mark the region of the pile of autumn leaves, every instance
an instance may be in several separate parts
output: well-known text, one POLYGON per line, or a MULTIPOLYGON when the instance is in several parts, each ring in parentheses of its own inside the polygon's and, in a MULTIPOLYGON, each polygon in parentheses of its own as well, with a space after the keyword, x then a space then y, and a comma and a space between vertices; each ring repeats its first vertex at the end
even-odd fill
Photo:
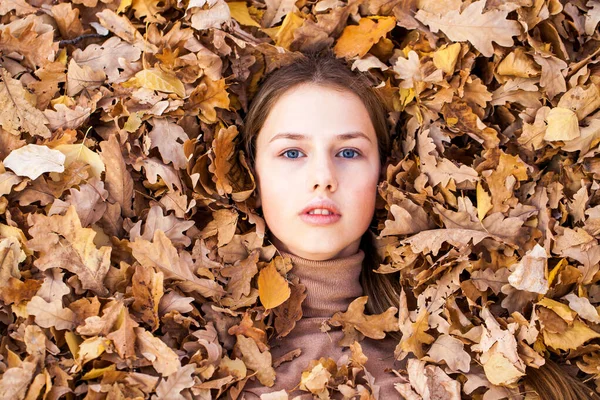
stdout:
MULTIPOLYGON (((222 0, 78 0, 51 5, 21 0, 0 1, 0 322, 3 332, 0 353, 0 398, 54 399, 70 394, 83 398, 237 398, 248 378, 271 386, 279 362, 269 354, 269 338, 286 336, 301 316, 302 289, 284 277, 292 265, 265 242, 265 222, 254 210, 255 181, 237 144, 242 117, 262 78, 303 51, 330 48, 353 69, 367 71, 380 82, 395 143, 380 193, 387 207, 381 211, 378 245, 384 260, 377 272, 396 273, 405 289, 391 312, 365 316, 363 297, 328 322, 343 327, 352 356, 341 360, 315 360, 297 380, 300 388, 323 399, 335 394, 368 398, 376 389, 368 374, 358 338, 397 330, 403 335, 394 355, 408 360, 406 370, 398 371, 397 391, 408 399, 523 398, 522 380, 527 367, 539 368, 547 357, 600 384, 600 271, 600 226, 598 145, 600 141, 599 4, 593 1, 561 4, 558 0, 508 1, 316 1, 226 2, 222 0)), ((288 398, 283 392, 269 398, 288 398)))

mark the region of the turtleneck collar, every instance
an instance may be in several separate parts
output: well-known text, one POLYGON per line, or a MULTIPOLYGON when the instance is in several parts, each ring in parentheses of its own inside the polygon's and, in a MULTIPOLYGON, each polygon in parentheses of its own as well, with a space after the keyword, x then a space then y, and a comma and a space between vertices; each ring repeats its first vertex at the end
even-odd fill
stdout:
POLYGON ((300 279, 300 283, 305 285, 307 297, 302 304, 303 317, 330 317, 337 311, 344 312, 352 301, 363 295, 363 290, 359 280, 362 268, 362 263, 366 253, 360 248, 357 253, 352 255, 328 260, 318 261, 303 258, 280 250, 281 256, 291 258, 293 269, 288 273, 296 276, 300 279))

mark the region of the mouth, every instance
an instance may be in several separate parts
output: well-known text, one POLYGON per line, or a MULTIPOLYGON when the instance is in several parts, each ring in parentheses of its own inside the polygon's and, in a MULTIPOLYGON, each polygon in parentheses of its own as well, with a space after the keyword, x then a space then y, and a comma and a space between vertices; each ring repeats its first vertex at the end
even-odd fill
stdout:
POLYGON ((306 212, 301 214, 301 219, 305 222, 312 225, 328 225, 333 224, 337 222, 341 219, 341 215, 333 213, 324 214, 320 213, 312 213, 306 212))

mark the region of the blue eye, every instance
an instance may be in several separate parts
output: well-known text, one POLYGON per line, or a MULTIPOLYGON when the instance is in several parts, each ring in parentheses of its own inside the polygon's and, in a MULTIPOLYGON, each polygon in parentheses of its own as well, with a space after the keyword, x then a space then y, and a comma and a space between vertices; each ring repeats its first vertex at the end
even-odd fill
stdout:
MULTIPOLYGON (((294 149, 290 149, 283 152, 282 155, 285 158, 292 159, 296 159, 301 157, 298 155, 302 153, 298 150, 294 149), (291 156, 287 157, 284 155, 287 154, 291 156), (295 156, 291 155, 294 154, 295 156)), ((361 155, 360 154, 359 152, 353 149, 348 148, 341 151, 340 153, 347 155, 350 155, 350 157, 342 157, 345 158, 351 159, 353 158, 357 158, 361 155), (353 153, 357 154, 355 155, 357 156, 352 156, 353 153)))
MULTIPOLYGON (((298 153, 300 152, 296 149, 289 149, 291 150, 287 150, 282 153, 282 155, 286 155, 284 154, 288 153, 292 152, 292 154, 298 153)), ((289 158, 294 159, 298 158, 297 154, 294 158, 294 156, 290 157, 286 157, 284 158, 289 158)))
MULTIPOLYGON (((345 153, 346 155, 348 154, 352 154, 352 152, 357 154, 357 156, 358 158, 359 153, 356 150, 352 149, 346 149, 342 150, 342 153, 347 152, 348 152, 350 153, 345 153)), ((356 158, 356 157, 346 157, 349 158, 356 158)))

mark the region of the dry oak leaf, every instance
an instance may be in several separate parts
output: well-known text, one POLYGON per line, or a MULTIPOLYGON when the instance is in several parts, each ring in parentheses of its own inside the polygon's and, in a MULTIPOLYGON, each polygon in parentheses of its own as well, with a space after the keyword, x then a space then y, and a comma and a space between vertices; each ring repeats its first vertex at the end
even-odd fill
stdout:
POLYGON ((20 16, 30 14, 37 12, 37 9, 28 4, 25 0, 3 0, 0 4, 0 15, 2 16, 8 13, 13 10, 15 11, 16 15, 20 16))
POLYGON ((452 372, 459 372, 457 371, 469 372, 470 368, 471 358, 469 354, 465 351, 463 342, 458 339, 447 334, 441 334, 431 346, 427 353, 430 358, 438 364, 441 360, 445 361, 452 372))
POLYGON ((398 311, 397 307, 389 307, 385 312, 374 315, 364 315, 364 309, 369 296, 361 296, 354 300, 350 304, 346 312, 337 312, 329 319, 327 323, 334 326, 342 326, 346 336, 351 335, 355 329, 371 339, 382 339, 386 336, 385 332, 394 332, 399 330, 398 318, 395 316, 398 311))
POLYGON ((151 148, 158 148, 161 155, 162 159, 165 164, 172 162, 175 168, 180 169, 185 169, 187 161, 183 149, 183 143, 189 138, 183 128, 175 123, 165 119, 152 118, 150 121, 154 128, 147 134, 151 141, 151 148))
POLYGON ((274 309, 275 318, 274 325, 276 332, 278 333, 277 338, 283 337, 290 333, 294 328, 296 324, 302 317, 302 304, 307 296, 305 285, 295 281, 291 288, 290 298, 274 309))
POLYGON ((27 17, 15 20, 7 25, 3 25, 0 31, 0 49, 4 54, 17 53, 23 57, 23 65, 34 70, 54 61, 56 53, 58 49, 59 42, 53 40, 55 30, 49 25, 42 22, 42 18, 32 15, 28 15, 27 17), (18 38, 12 35, 11 30, 19 31, 18 38))
POLYGON ((34 265, 42 271, 52 268, 61 268, 69 271, 76 275, 82 285, 83 289, 89 289, 100 295, 106 295, 108 291, 103 282, 110 266, 111 247, 103 246, 98 249, 94 243, 96 233, 92 228, 82 228, 75 206, 70 205, 64 216, 54 215, 49 217, 38 214, 32 214, 28 215, 29 233, 33 238, 25 244, 29 249, 40 252, 40 257, 34 261, 34 265))
POLYGON ((547 141, 568 141, 576 139, 580 136, 579 120, 575 112, 570 109, 560 107, 556 107, 551 109, 546 118, 547 126, 543 139, 547 141))
POLYGON ((375 44, 396 26, 396 19, 392 16, 372 16, 359 19, 358 25, 350 25, 346 26, 333 49, 337 57, 352 58, 357 57, 362 58, 371 48, 375 44))
POLYGON ((29 144, 13 151, 4 159, 4 166, 10 169, 16 174, 20 176, 25 176, 33 180, 37 179, 41 175, 48 172, 63 172, 66 156, 58 150, 51 149, 44 145, 29 144))
POLYGON ((36 371, 38 364, 30 361, 23 361, 17 366, 7 368, 2 375, 0 382, 0 399, 5 400, 24 399, 35 371, 36 371))
POLYGON ((246 366, 250 369, 257 372, 256 375, 261 384, 269 387, 273 386, 275 381, 276 373, 272 366, 272 354, 267 350, 261 352, 253 339, 237 334, 235 347, 242 355, 242 359, 246 366))
POLYGON ((151 266, 139 265, 136 268, 132 278, 132 284, 131 288, 134 301, 131 306, 132 310, 136 313, 140 320, 146 324, 154 331, 159 327, 160 322, 158 314, 159 303, 164 293, 163 279, 164 275, 161 271, 156 272, 151 266))
POLYGON ((436 33, 440 30, 452 41, 460 42, 469 41, 484 57, 491 57, 494 52, 492 41, 504 47, 511 47, 514 43, 512 37, 520 34, 520 24, 516 21, 506 19, 509 10, 493 10, 483 13, 486 0, 479 0, 468 5, 461 13, 457 10, 449 11, 442 15, 434 14, 420 9, 415 16, 416 19, 429 26, 432 32, 436 33))
POLYGON ((211 0, 207 1, 203 0, 191 0, 188 6, 188 11, 191 7, 196 9, 192 11, 191 26, 197 30, 204 30, 213 28, 216 29, 220 29, 222 24, 229 21, 231 18, 230 10, 227 4, 224 0, 211 0), (208 4, 210 8, 204 9, 198 7, 199 4, 203 5, 208 4))
POLYGON ((576 312, 580 317, 596 324, 600 324, 600 316, 597 309, 592 305, 587 297, 580 297, 573 293, 570 293, 565 296, 561 297, 569 302, 569 307, 576 312))
POLYGON ((73 312, 67 308, 63 308, 61 300, 54 300, 51 302, 47 302, 42 298, 38 296, 34 296, 27 304, 27 314, 35 316, 35 321, 40 327, 47 328, 53 327, 58 330, 72 330, 75 326, 73 312))
POLYGON ((119 67, 122 69, 120 62, 132 63, 138 60, 141 55, 141 50, 113 35, 101 45, 97 44, 92 44, 88 46, 83 50, 79 49, 75 49, 72 56, 75 61, 82 67, 88 66, 95 70, 103 70, 106 74, 108 83, 112 83, 118 81, 120 77, 119 67))
POLYGON ((542 294, 546 294, 549 289, 548 272, 548 257, 545 249, 537 243, 532 250, 527 252, 520 262, 510 268, 514 270, 508 278, 509 284, 517 289, 542 294))
POLYGON ((184 99, 185 95, 185 88, 183 82, 173 74, 162 70, 154 68, 155 69, 144 69, 135 74, 135 76, 123 84, 124 87, 135 87, 148 89, 168 93, 173 93, 184 99))
POLYGON ((553 348, 567 351, 570 350, 575 350, 589 340, 600 337, 600 333, 593 330, 578 319, 575 319, 573 325, 569 326, 564 332, 559 333, 555 333, 542 329, 543 338, 545 345, 553 348))
POLYGON ((124 359, 136 357, 135 351, 136 335, 134 328, 139 327, 138 323, 131 318, 127 307, 121 307, 120 312, 115 323, 115 330, 108 334, 106 337, 112 341, 115 350, 120 357, 124 359))
POLYGON ((79 66, 73 58, 69 63, 67 75, 67 92, 68 96, 74 96, 83 90, 87 91, 98 88, 106 81, 106 75, 102 69, 93 69, 89 66, 79 66))
POLYGON ((73 110, 64 104, 54 104, 54 110, 48 109, 44 110, 44 114, 48 120, 49 126, 51 130, 64 129, 62 130, 71 129, 78 129, 88 119, 92 111, 89 107, 85 108, 78 105, 73 110))
POLYGON ((407 400, 461 400, 461 386, 459 381, 450 377, 440 368, 434 365, 426 365, 425 360, 409 359, 407 365, 407 370, 410 383, 397 383, 393 385, 399 393, 407 400))
POLYGON ((187 292, 195 292, 207 298, 211 297, 218 299, 227 292, 216 282, 210 279, 200 278, 194 274, 192 265, 189 265, 189 258, 180 257, 176 249, 162 230, 155 230, 152 243, 137 236, 134 241, 129 243, 133 256, 142 264, 152 266, 163 272, 165 279, 169 279, 178 281, 177 285, 183 290, 187 292))
POLYGON ((255 249, 251 253, 246 259, 237 261, 233 266, 229 266, 221 269, 220 272, 222 276, 230 278, 227 284, 227 291, 232 294, 233 298, 236 300, 240 300, 244 296, 249 296, 251 289, 251 281, 258 271, 257 263, 259 259, 260 252, 255 249))
POLYGON ((99 155, 105 165, 112 166, 105 171, 105 185, 106 189, 109 193, 109 199, 113 200, 120 204, 124 216, 131 217, 134 215, 132 207, 133 201, 133 180, 130 173, 127 169, 123 156, 121 152, 121 147, 116 135, 109 135, 108 140, 104 140, 100 142, 101 151, 99 155))
POLYGON ((445 187, 452 178, 457 184, 464 182, 475 182, 479 181, 478 173, 472 168, 465 165, 457 166, 451 161, 444 157, 438 158, 436 146, 433 140, 429 135, 429 128, 418 133, 418 153, 421 165, 421 171, 427 175, 432 186, 435 186, 440 183, 445 187))
POLYGON ((261 25, 255 20, 250 15, 247 3, 244 1, 238 1, 234 2, 227 2, 230 11, 231 17, 243 25, 250 26, 261 27, 261 25))
POLYGON ((264 351, 269 349, 269 346, 265 343, 267 343, 266 332, 263 330, 254 326, 254 323, 251 316, 249 312, 245 312, 241 322, 238 324, 230 327, 226 332, 230 335, 242 335, 245 337, 253 339, 256 343, 260 351, 264 351))
POLYGON ((30 102, 32 95, 27 92, 19 80, 13 79, 7 71, 0 67, 0 77, 2 81, 0 84, 0 126, 5 130, 14 135, 20 135, 20 132, 26 132, 33 136, 36 135, 45 138, 49 138, 52 134, 46 125, 48 121, 43 112, 38 109, 33 105, 36 101, 30 102))
POLYGON ((199 113, 198 117, 204 122, 210 124, 217 122, 217 116, 215 108, 229 109, 230 103, 229 94, 226 89, 225 79, 213 80, 206 76, 204 76, 189 96, 188 102, 186 109, 199 113))
POLYGON ((275 260, 272 260, 267 266, 261 269, 257 280, 259 296, 261 303, 267 310, 278 306, 286 301, 291 296, 291 290, 287 280, 280 274, 275 265, 275 260))
POLYGON ((154 336, 143 328, 138 327, 134 329, 136 337, 136 344, 139 351, 145 358, 152 362, 154 369, 159 373, 165 376, 168 376, 175 373, 182 368, 178 355, 164 342, 159 338, 154 336))
POLYGON ((143 222, 140 220, 132 227, 129 233, 131 241, 140 236, 146 240, 151 241, 156 230, 160 230, 164 232, 174 245, 182 245, 186 247, 191 244, 191 239, 183 233, 194 226, 194 221, 184 221, 171 214, 163 215, 163 208, 157 205, 152 205, 146 217, 143 235, 140 235, 141 223, 143 222))
POLYGON ((434 342, 435 338, 427 333, 425 332, 430 329, 428 321, 429 313, 427 308, 422 308, 414 323, 410 319, 407 314, 405 319, 401 323, 402 337, 394 352, 395 356, 399 359, 403 359, 410 353, 416 354, 414 355, 421 359, 425 354, 423 348, 423 344, 430 344, 434 342))
POLYGON ((152 396, 152 400, 186 400, 186 397, 181 395, 181 391, 185 389, 190 388, 194 385, 195 381, 192 375, 195 371, 196 364, 192 363, 185 366, 180 369, 175 373, 169 376, 167 379, 160 382, 156 389, 156 396, 152 396))
POLYGON ((54 150, 58 150, 66 156, 64 164, 66 169, 72 163, 79 160, 83 161, 89 165, 92 173, 97 179, 101 179, 102 172, 105 172, 105 165, 100 156, 82 143, 78 144, 63 144, 52 147, 54 150))

